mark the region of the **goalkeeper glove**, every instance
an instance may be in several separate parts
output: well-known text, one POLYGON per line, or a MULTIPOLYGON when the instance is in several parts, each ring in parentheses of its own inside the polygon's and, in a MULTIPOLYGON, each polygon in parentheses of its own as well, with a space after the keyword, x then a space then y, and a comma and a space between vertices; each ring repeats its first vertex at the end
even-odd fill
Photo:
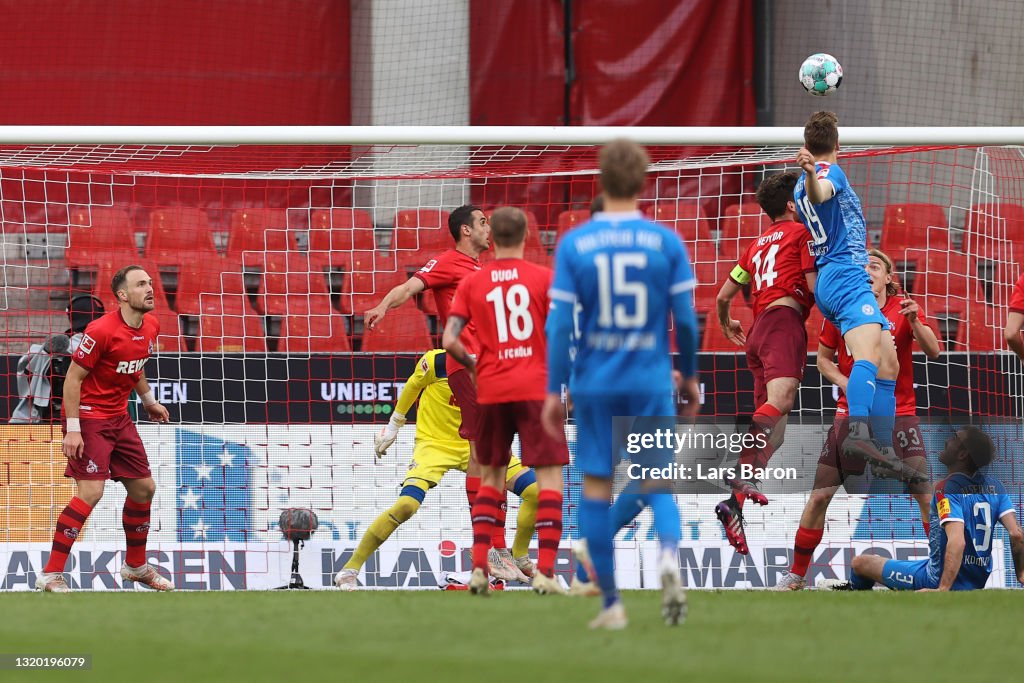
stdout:
POLYGON ((389 422, 374 439, 374 450, 377 457, 380 458, 386 454, 387 450, 395 441, 399 430, 406 422, 406 415, 397 412, 392 414, 389 422))

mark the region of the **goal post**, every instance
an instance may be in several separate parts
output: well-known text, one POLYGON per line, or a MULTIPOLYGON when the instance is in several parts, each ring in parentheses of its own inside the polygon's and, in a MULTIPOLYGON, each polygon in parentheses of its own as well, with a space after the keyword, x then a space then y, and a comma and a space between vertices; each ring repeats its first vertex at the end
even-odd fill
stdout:
MULTIPOLYGON (((181 586, 199 589, 265 588, 288 583, 292 550, 275 525, 284 507, 311 507, 321 524, 301 558, 306 584, 325 588, 376 515, 393 503, 413 452, 415 416, 384 459, 375 460, 371 444, 421 354, 438 343, 436 308, 429 293, 388 314, 382 333, 363 330, 362 313, 451 242, 445 218, 459 204, 520 206, 530 218, 527 258, 550 266, 557 238, 585 219, 597 189, 597 150, 604 141, 626 136, 648 145, 653 165, 640 209, 677 232, 687 245, 699 283, 694 297, 702 327, 700 365, 704 416, 742 425, 754 409, 751 381, 743 355, 723 338, 714 321, 714 296, 742 249, 766 222, 752 194, 764 175, 790 169, 803 134, 799 128, 582 128, 432 127, 274 128, 224 127, 19 127, 0 127, 0 232, 5 284, 0 301, 0 413, 3 448, 0 463, 0 589, 27 589, 48 551, 53 523, 73 488, 63 477, 60 431, 28 366, 45 361, 46 343, 72 326, 64 309, 73 297, 92 294, 110 307, 109 277, 116 268, 133 262, 155 272, 161 347, 145 369, 158 397, 171 410, 171 425, 140 424, 158 486, 150 538, 151 559, 181 586)), ((1024 128, 840 128, 840 161, 865 207, 870 241, 893 257, 901 286, 921 303, 944 345, 938 360, 914 354, 919 414, 939 418, 991 420, 1024 415, 1024 375, 1002 340, 1008 298, 1024 251, 1024 128)), ((690 585, 741 587, 768 584, 783 567, 807 492, 782 494, 765 510, 748 510, 746 523, 756 552, 749 561, 735 558, 713 516, 714 494, 679 496, 685 530, 681 557, 690 585)), ((432 587, 465 570, 472 535, 461 474, 451 473, 365 567, 360 580, 375 587, 432 587)), ((924 543, 915 502, 899 492, 873 500, 864 494, 839 495, 830 509, 823 548, 922 548, 924 543)), ((123 490, 112 484, 76 545, 69 571, 74 586, 117 588, 123 490)), ((651 521, 644 514, 617 540, 625 586, 649 586, 651 521)), ((835 408, 833 387, 821 379, 810 354, 796 417, 827 422, 835 408)), ((1019 504, 1024 486, 1012 442, 1021 435, 1006 425, 998 436, 1008 458, 998 472, 1019 504)), ((565 540, 558 569, 567 570, 581 475, 572 465, 567 472, 565 540)), ((508 537, 512 541, 519 500, 509 495, 508 537)), ((839 552, 820 560, 841 574, 847 558, 839 552)), ((815 353, 818 313, 809 320, 809 354, 815 353)), ((737 299, 735 313, 748 326, 750 307, 737 299)))

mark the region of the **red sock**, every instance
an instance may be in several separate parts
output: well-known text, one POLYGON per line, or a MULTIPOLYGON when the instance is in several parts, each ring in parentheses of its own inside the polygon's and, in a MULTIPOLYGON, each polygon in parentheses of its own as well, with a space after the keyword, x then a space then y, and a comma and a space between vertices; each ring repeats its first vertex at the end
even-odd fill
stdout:
POLYGON ((465 485, 467 498, 471 511, 475 504, 476 498, 481 485, 481 481, 480 477, 475 477, 467 476, 465 485))
POLYGON ((499 500, 498 511, 492 531, 492 536, 491 543, 494 548, 503 549, 507 548, 505 533, 505 529, 507 510, 507 495, 504 489, 498 495, 499 500))
POLYGON ((93 508, 77 496, 72 498, 59 516, 56 524, 51 551, 46 565, 43 571, 47 573, 56 573, 63 572, 72 547, 93 508))
POLYGON ((150 526, 151 502, 138 503, 129 498, 126 498, 122 514, 122 520, 126 538, 126 562, 130 567, 137 568, 146 563, 146 545, 150 526))
POLYGON ((791 568, 791 572, 800 576, 805 576, 813 554, 815 549, 821 541, 823 534, 823 529, 810 529, 800 526, 796 534, 794 546, 794 559, 791 568))
POLYGON ((552 578, 563 526, 562 509, 563 497, 561 492, 553 489, 542 489, 539 493, 538 506, 536 517, 536 526, 539 548, 537 569, 546 576, 552 578))
POLYGON ((925 531, 926 537, 930 536, 930 521, 926 519, 922 520, 923 526, 925 531))
POLYGON ((487 572, 488 567, 487 556, 491 544, 492 530, 498 513, 499 499, 499 492, 492 487, 484 486, 478 492, 472 512, 473 540, 473 548, 472 553, 474 569, 480 568, 487 572))
MULTIPOLYGON (((755 412, 752 417, 752 423, 747 433, 756 437, 763 434, 763 441, 767 440, 782 414, 772 403, 764 402, 755 412)), ((738 461, 740 465, 750 465, 759 469, 765 467, 774 452, 773 446, 769 443, 763 448, 756 446, 751 446, 743 449, 738 461)), ((739 492, 732 493, 741 510, 747 496, 739 492)))

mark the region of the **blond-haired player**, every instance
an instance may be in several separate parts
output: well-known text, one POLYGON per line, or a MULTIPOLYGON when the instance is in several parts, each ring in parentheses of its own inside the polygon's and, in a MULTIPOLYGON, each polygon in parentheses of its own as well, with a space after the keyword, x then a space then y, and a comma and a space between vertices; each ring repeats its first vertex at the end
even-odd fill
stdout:
MULTIPOLYGON (((346 590, 355 590, 359 570, 369 557, 402 524, 416 513, 429 490, 439 484, 443 476, 451 470, 467 471, 470 457, 470 443, 459 436, 461 414, 448 383, 446 371, 446 352, 436 349, 427 352, 417 362, 416 369, 403 388, 390 421, 375 439, 375 452, 378 458, 383 457, 397 438, 398 431, 406 422, 406 415, 418 399, 418 406, 414 452, 397 501, 371 523, 352 556, 335 577, 335 585, 346 590)), ((533 534, 538 503, 538 488, 534 471, 524 467, 518 458, 512 457, 506 475, 506 488, 521 497, 515 538, 512 547, 516 573, 508 572, 509 565, 498 557, 496 549, 491 548, 490 571, 495 578, 528 582, 536 572, 528 554, 528 546, 533 534)))

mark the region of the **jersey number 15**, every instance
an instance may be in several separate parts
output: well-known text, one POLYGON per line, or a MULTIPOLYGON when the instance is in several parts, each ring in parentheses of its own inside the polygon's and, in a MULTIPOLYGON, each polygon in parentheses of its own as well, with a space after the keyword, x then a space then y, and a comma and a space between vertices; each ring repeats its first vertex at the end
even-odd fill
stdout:
POLYGON ((594 261, 597 271, 599 308, 597 324, 603 328, 634 329, 646 327, 648 314, 648 292, 643 281, 631 280, 627 269, 632 268, 642 270, 647 267, 647 254, 640 252, 620 252, 611 254, 603 253, 594 256, 594 261), (623 299, 629 297, 632 301, 632 307, 623 302, 615 303, 614 298, 623 299))

